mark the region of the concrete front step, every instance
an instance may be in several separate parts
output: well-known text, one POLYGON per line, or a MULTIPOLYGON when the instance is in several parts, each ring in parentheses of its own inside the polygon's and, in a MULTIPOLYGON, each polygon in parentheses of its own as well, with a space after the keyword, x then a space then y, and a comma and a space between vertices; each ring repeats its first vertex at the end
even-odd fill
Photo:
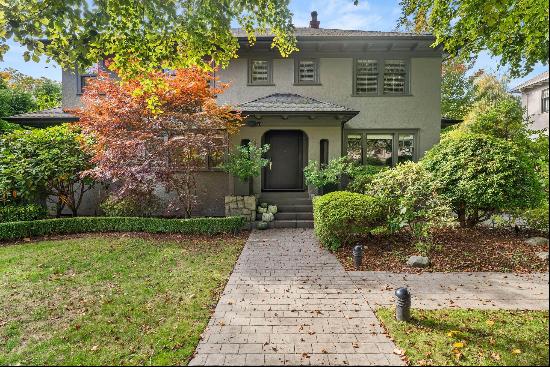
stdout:
POLYGON ((278 205, 311 205, 313 201, 309 198, 288 198, 286 197, 282 198, 278 198, 268 199, 263 197, 259 197, 258 203, 266 202, 267 203, 271 205, 273 204, 278 205))
MULTIPOLYGON (((275 214, 275 220, 313 220, 313 213, 311 212, 279 212, 275 214)), ((262 215, 258 213, 256 217, 257 220, 260 221, 262 220, 262 215)))
POLYGON ((280 205, 278 205, 278 212, 290 212, 294 213, 301 212, 313 212, 313 208, 312 204, 304 205, 284 204, 280 205))
POLYGON ((310 197, 308 192, 298 191, 283 192, 279 192, 273 191, 275 192, 263 192, 260 194, 260 198, 264 198, 267 201, 271 201, 284 198, 307 198, 309 199, 310 197))
MULTIPOLYGON (((313 220, 276 220, 268 223, 268 228, 312 228, 314 227, 313 220)), ((255 222, 254 228, 256 228, 256 224, 259 222, 255 222)))

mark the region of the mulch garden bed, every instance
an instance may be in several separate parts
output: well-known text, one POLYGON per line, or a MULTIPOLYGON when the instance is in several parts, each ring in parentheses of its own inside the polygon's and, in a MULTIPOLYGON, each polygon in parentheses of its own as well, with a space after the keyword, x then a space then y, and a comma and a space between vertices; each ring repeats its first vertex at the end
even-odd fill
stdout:
MULTIPOLYGON (((413 268, 406 265, 407 259, 413 255, 420 255, 413 245, 413 241, 409 233, 401 233, 390 236, 379 236, 365 243, 365 249, 362 266, 359 271, 384 271, 418 273, 423 272, 507 272, 522 273, 549 272, 548 262, 536 257, 538 252, 548 251, 548 245, 530 245, 524 242, 527 238, 541 235, 535 233, 521 232, 517 234, 512 230, 485 228, 480 227, 473 229, 462 229, 448 228, 435 230, 433 234, 436 247, 428 256, 432 265, 426 268, 413 268)), ((353 246, 343 246, 335 254, 348 272, 355 270, 351 254, 353 246)))

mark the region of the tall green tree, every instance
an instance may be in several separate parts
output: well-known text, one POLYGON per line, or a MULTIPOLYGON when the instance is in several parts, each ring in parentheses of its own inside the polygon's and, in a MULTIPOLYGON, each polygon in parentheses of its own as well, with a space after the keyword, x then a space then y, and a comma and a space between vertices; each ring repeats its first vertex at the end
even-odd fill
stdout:
POLYGON ((471 65, 460 62, 455 59, 448 59, 443 63, 442 68, 441 99, 441 108, 442 116, 454 119, 462 120, 470 109, 474 99, 474 85, 472 76, 468 76, 468 72, 471 68, 471 65))
POLYGON ((64 0, 0 0, 0 56, 5 52, 7 39, 11 37, 17 42, 27 47, 24 57, 36 61, 42 56, 53 59, 64 68, 72 68, 76 64, 83 69, 110 55, 113 67, 123 77, 134 76, 160 67, 174 69, 196 65, 208 66, 209 59, 219 66, 225 66, 236 54, 238 43, 231 30, 231 21, 237 21, 247 34, 251 43, 255 42, 255 32, 269 29, 274 35, 272 46, 278 48, 281 55, 286 56, 296 49, 296 40, 293 34, 292 15, 288 8, 289 0, 64 0))
POLYGON ((522 76, 530 72, 536 63, 541 62, 547 65, 549 56, 549 17, 548 0, 401 0, 402 14, 400 21, 402 25, 413 28, 417 31, 428 31, 433 33, 436 38, 435 44, 444 46, 445 50, 453 57, 458 57, 462 60, 474 60, 481 51, 487 50, 491 55, 500 57, 500 65, 509 65, 512 76, 522 76))

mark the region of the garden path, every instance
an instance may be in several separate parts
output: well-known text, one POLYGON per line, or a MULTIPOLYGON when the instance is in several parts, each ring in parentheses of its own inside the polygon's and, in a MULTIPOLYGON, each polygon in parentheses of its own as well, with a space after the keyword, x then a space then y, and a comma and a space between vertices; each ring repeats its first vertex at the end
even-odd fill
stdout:
POLYGON ((320 247, 311 229, 277 229, 261 231, 253 231, 235 267, 190 365, 399 365, 403 364, 399 356, 393 353, 395 346, 385 333, 364 296, 334 256, 320 247))
POLYGON ((430 309, 451 307, 493 309, 549 309, 548 274, 474 273, 433 273, 413 274, 382 272, 346 272, 334 256, 320 247, 312 229, 274 229, 252 232, 228 282, 190 365, 403 365, 398 355, 394 354, 395 345, 387 336, 373 312, 373 307, 394 304, 393 293, 397 287, 407 286, 413 295, 412 307, 430 309))

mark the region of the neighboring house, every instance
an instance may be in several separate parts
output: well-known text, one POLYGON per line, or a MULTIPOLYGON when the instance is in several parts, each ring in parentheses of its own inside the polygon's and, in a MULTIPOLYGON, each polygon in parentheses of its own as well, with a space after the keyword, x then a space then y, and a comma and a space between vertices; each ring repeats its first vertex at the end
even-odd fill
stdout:
MULTIPOLYGON (((271 144, 269 155, 272 164, 263 171, 262 177, 254 180, 254 192, 267 200, 274 202, 286 195, 306 202, 308 189, 304 184, 303 169, 310 159, 323 163, 346 154, 362 164, 394 165, 402 161, 420 159, 429 148, 439 141, 441 126, 440 95, 442 50, 431 46, 435 37, 425 34, 329 29, 320 28, 314 12, 310 28, 296 28, 299 51, 284 59, 271 46, 273 34, 258 34, 256 45, 250 46, 243 30, 234 30, 241 45, 237 58, 217 74, 221 81, 230 83, 230 88, 218 98, 220 103, 229 103, 239 107, 247 117, 245 125, 232 141, 233 145, 251 142, 271 144)), ((215 168, 200 174, 198 185, 200 189, 198 215, 224 215, 224 195, 243 194, 247 187, 215 168)), ((77 75, 73 70, 64 70, 63 75, 63 109, 78 106, 82 87, 93 74, 77 75)), ((70 117, 58 110, 60 117, 70 117)), ((303 208, 310 211, 310 203, 303 208)))
POLYGON ((550 108, 549 89, 549 72, 546 71, 523 83, 512 89, 512 93, 521 93, 521 102, 532 122, 530 127, 535 130, 539 130, 546 129, 546 134, 548 134, 549 124, 549 112, 550 108))

